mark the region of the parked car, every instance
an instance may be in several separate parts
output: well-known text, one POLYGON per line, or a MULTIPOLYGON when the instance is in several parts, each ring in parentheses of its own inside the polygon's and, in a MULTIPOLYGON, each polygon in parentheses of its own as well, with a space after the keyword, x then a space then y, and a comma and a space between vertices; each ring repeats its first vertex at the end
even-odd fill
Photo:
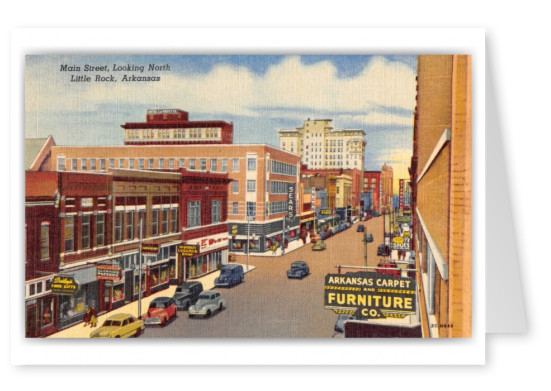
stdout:
POLYGON ((310 273, 308 265, 303 261, 296 261, 291 264, 291 268, 287 271, 287 276, 289 279, 292 278, 297 278, 301 279, 308 275, 310 273))
POLYGON ((355 320, 357 318, 353 315, 343 314, 340 314, 335 324, 334 328, 334 332, 337 333, 344 333, 344 326, 347 321, 351 320, 355 320))
POLYGON ((91 333, 89 338, 119 338, 138 337, 144 330, 144 322, 135 318, 134 316, 122 313, 111 316, 105 320, 102 326, 91 333))
POLYGON ((244 271, 242 265, 238 264, 229 264, 222 266, 220 274, 214 281, 215 287, 229 287, 233 286, 242 282, 244 278, 244 271))
POLYGON ((378 256, 389 256, 391 250, 389 245, 382 244, 378 246, 377 253, 378 256))
POLYGON ((188 312, 189 317, 192 318, 196 315, 201 315, 205 317, 210 317, 214 312, 223 310, 226 306, 226 301, 222 298, 220 293, 215 291, 210 290, 206 290, 200 294, 197 302, 189 307, 188 312))
POLYGON ((199 295, 203 290, 203 286, 201 282, 195 281, 189 281, 181 284, 177 287, 173 296, 178 310, 187 310, 191 304, 195 304, 198 299, 199 295))
POLYGON ((326 249, 326 245, 325 242, 320 240, 321 241, 317 241, 312 247, 313 252, 314 251, 318 251, 326 249))
POLYGON ((363 224, 359 224, 357 227, 357 232, 364 232, 365 230, 365 226, 363 224))
POLYGON ((164 327, 169 321, 176 317, 177 308, 176 303, 174 299, 170 297, 158 297, 150 302, 148 310, 142 317, 146 326, 159 325, 164 327))

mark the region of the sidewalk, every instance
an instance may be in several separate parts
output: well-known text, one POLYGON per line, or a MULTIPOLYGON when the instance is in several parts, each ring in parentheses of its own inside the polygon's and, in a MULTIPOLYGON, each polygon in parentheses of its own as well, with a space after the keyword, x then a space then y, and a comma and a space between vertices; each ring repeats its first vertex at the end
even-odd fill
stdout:
MULTIPOLYGON (((82 322, 63 330, 49 336, 46 338, 89 338, 90 333, 100 327, 107 318, 113 315, 121 313, 127 313, 138 317, 138 301, 135 301, 112 311, 103 314, 98 317, 97 328, 84 327, 82 322)), ((155 293, 141 300, 141 310, 142 314, 146 312, 151 301, 157 297, 165 296, 172 297, 177 286, 175 285, 171 285, 166 289, 155 293)), ((204 290, 213 289, 214 287, 214 280, 221 273, 217 271, 196 279, 191 279, 187 281, 201 281, 204 290)), ((249 265, 248 271, 246 265, 242 263, 245 274, 255 269, 255 266, 249 265)))

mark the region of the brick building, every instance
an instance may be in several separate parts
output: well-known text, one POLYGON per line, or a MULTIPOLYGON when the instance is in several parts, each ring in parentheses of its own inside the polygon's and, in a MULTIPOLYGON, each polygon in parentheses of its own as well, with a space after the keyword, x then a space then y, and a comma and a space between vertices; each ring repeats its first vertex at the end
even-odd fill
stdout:
POLYGON ((363 180, 362 193, 369 193, 372 195, 370 197, 372 206, 371 211, 380 211, 380 205, 381 183, 381 171, 363 171, 363 180))
POLYGON ((417 268, 423 270, 418 279, 418 285, 422 287, 420 303, 424 335, 434 337, 471 337, 471 57, 466 55, 418 56, 418 88, 414 127, 414 154, 410 171, 413 190, 411 198, 417 268), (428 327, 428 324, 444 325, 444 327, 428 327))

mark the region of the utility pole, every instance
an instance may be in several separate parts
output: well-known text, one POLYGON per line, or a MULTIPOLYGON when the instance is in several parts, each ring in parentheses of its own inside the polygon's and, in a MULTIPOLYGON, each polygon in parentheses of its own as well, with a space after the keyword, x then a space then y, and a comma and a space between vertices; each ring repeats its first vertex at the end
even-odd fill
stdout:
POLYGON ((286 218, 287 217, 283 216, 283 220, 282 235, 281 246, 282 244, 282 255, 284 255, 285 251, 285 244, 284 246, 285 240, 285 234, 286 228, 285 230, 286 224, 286 218))
POLYGON ((140 219, 139 226, 140 226, 139 233, 139 256, 138 260, 139 268, 138 267, 139 282, 138 291, 139 289, 138 306, 138 318, 141 319, 141 304, 142 288, 141 284, 142 272, 142 250, 143 228, 143 216, 140 215, 140 219))

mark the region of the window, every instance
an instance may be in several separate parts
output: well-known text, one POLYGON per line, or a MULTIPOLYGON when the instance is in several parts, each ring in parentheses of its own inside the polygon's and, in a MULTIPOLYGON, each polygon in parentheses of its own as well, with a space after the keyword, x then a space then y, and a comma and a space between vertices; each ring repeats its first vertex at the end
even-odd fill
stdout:
POLYGON ((184 158, 180 158, 179 161, 179 168, 184 168, 185 164, 185 160, 184 158))
POLYGON ((121 213, 120 211, 115 213, 115 242, 120 242, 122 239, 122 211, 121 213))
POLYGON ((189 201, 188 204, 188 227, 194 227, 199 226, 201 225, 200 216, 200 201, 189 201))
POLYGON ((168 161, 169 167, 167 168, 171 169, 174 169, 174 159, 172 158, 171 157, 168 161))
POLYGON ((232 171, 235 172, 239 172, 239 158, 233 158, 232 161, 232 171))
POLYGON ((221 162, 221 171, 222 173, 226 173, 228 170, 228 160, 227 158, 223 158, 221 162))
POLYGON ((102 246, 106 243, 104 241, 105 227, 105 215, 103 214, 98 214, 96 217, 96 245, 98 246, 102 246))
POLYGON ((152 236, 156 236, 159 235, 158 222, 159 217, 159 213, 158 210, 153 210, 152 215, 152 225, 151 223, 152 229, 152 236))
POLYGON ((158 161, 158 167, 159 169, 163 169, 164 167, 164 158, 159 158, 158 161))
POLYGON ((216 158, 212 158, 211 161, 211 169, 210 167, 211 172, 216 172, 218 171, 217 164, 217 160, 216 158))
POLYGON ((221 220, 221 201, 219 200, 213 200, 212 203, 212 223, 219 223, 221 220))
POLYGON ((233 194, 237 194, 239 191, 239 182, 238 180, 234 180, 232 183, 232 192, 233 194))
POLYGON ((138 163, 138 168, 141 170, 145 169, 144 168, 144 158, 139 158, 138 163))
POLYGON ((65 156, 63 155, 57 157, 57 171, 65 171, 66 167, 65 166, 65 156))
POLYGON ((123 158, 119 158, 119 168, 124 168, 124 163, 125 159, 123 158))
POLYGON ((92 170, 96 170, 96 159, 90 159, 90 169, 92 170))
POLYGON ((161 230, 161 234, 165 234, 168 233, 168 223, 169 215, 168 217, 169 211, 168 209, 164 209, 161 213, 162 213, 161 230))
POLYGON ((110 169, 114 169, 114 165, 115 159, 111 158, 109 160, 109 167, 110 169))
POLYGON ((247 170, 250 171, 255 171, 256 169, 256 158, 248 158, 247 161, 247 170))
POLYGON ((256 202, 247 202, 246 204, 247 208, 246 210, 247 214, 247 217, 256 217, 256 202))
POLYGON ((129 240, 133 240, 134 238, 134 212, 129 210, 126 214, 126 239, 129 240))
POLYGON ((238 202, 233 202, 232 205, 232 213, 233 215, 237 215, 238 213, 238 202))
POLYGON ((191 170, 195 170, 196 168, 196 160, 195 158, 191 158, 190 160, 189 158, 189 169, 191 170))
POLYGON ((256 192, 256 180, 247 180, 247 192, 256 192))
POLYGON ((76 171, 77 169, 77 160, 78 159, 75 158, 71 159, 71 169, 72 171, 76 171))
POLYGON ((81 218, 81 235, 82 233, 81 242, 81 247, 82 249, 86 249, 90 248, 90 215, 83 215, 81 218))
POLYGON ((148 169, 153 169, 154 167, 154 159, 152 158, 151 157, 148 161, 148 169))
POLYGON ((70 252, 74 251, 74 216, 66 216, 65 219, 64 237, 65 243, 65 252, 70 252))
POLYGON ((41 224, 40 241, 40 248, 41 260, 48 260, 49 258, 49 223, 45 222, 41 224))
POLYGON ((200 158, 200 169, 201 171, 205 171, 206 169, 206 159, 202 158, 201 160, 200 158))
POLYGON ((100 159, 100 170, 104 171, 106 168, 106 160, 104 159, 100 159))
POLYGON ((177 222, 178 220, 178 209, 176 208, 177 209, 172 209, 171 218, 171 232, 178 232, 178 226, 177 222))
POLYGON ((83 159, 85 158, 81 159, 81 170, 86 170, 87 168, 87 159, 83 159))

